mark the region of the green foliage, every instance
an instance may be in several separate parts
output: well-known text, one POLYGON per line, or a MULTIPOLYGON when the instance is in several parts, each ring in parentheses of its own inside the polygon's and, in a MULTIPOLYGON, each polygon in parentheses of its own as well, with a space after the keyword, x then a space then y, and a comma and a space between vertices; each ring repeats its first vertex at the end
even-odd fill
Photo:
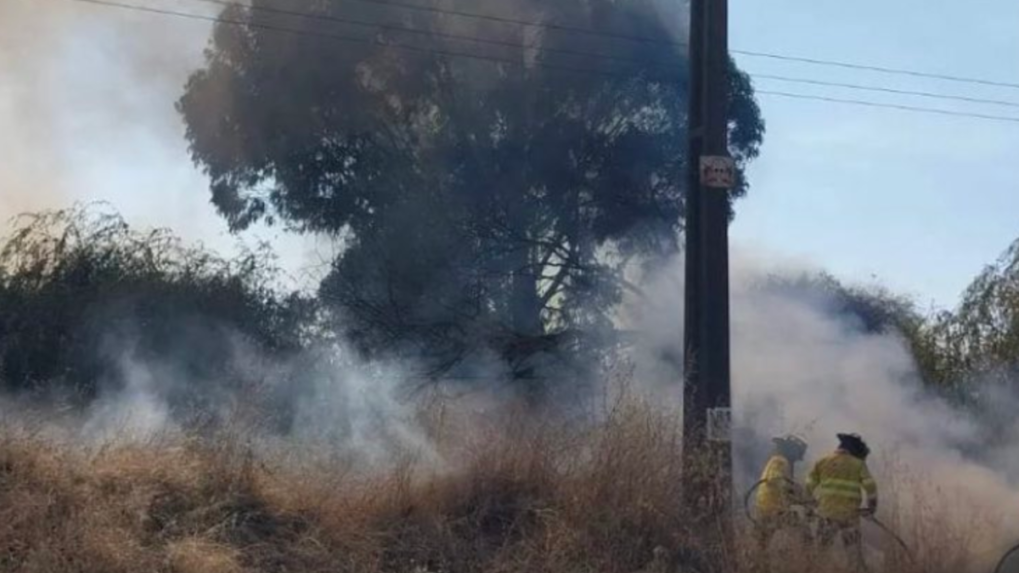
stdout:
POLYGON ((908 297, 896 294, 880 286, 867 287, 846 285, 827 273, 792 276, 771 276, 760 287, 770 289, 814 302, 847 320, 854 327, 865 334, 891 334, 900 336, 915 361, 921 380, 939 391, 952 391, 960 371, 951 366, 952 355, 946 352, 940 341, 950 321, 949 315, 928 316, 919 311, 908 297))
POLYGON ((773 291, 812 301, 849 320, 862 332, 873 334, 893 332, 905 333, 920 328, 924 320, 907 297, 897 295, 881 287, 847 286, 830 274, 823 273, 804 273, 792 276, 770 275, 757 286, 766 291, 773 291))
POLYGON ((792 289, 803 296, 821 296, 836 312, 853 317, 864 332, 895 332, 903 337, 917 366, 919 374, 928 387, 958 402, 969 403, 986 387, 1012 388, 1019 368, 1019 240, 993 264, 986 267, 974 280, 964 293, 955 311, 942 311, 929 315, 919 312, 909 299, 879 288, 846 287, 829 275, 804 276, 795 279, 773 278, 769 288, 792 289))
POLYGON ((939 315, 931 326, 932 346, 931 354, 937 357, 937 373, 941 379, 953 379, 959 382, 975 381, 981 383, 1004 384, 1009 385, 1019 367, 1019 242, 1015 242, 994 264, 986 267, 967 288, 956 311, 939 315))
POLYGON ((119 216, 97 209, 78 208, 21 217, 0 250, 0 382, 8 391, 66 390, 88 397, 95 394, 100 385, 123 383, 125 360, 171 367, 183 385, 180 398, 194 400, 217 389, 200 387, 203 382, 227 387, 240 379, 235 358, 237 347, 246 345, 268 356, 283 356, 300 349, 301 333, 312 310, 311 303, 297 296, 280 297, 273 288, 271 260, 265 253, 251 252, 228 262, 204 250, 185 247, 167 231, 138 232, 129 228, 119 216))
MULTIPOLYGON (((523 0, 497 4, 499 14, 647 37, 653 42, 635 42, 408 11, 401 8, 327 1, 301 7, 333 21, 290 18, 278 25, 302 26, 307 35, 284 35, 264 28, 276 18, 258 9, 270 3, 255 0, 252 8, 232 7, 225 16, 254 26, 219 25, 215 29, 205 68, 193 74, 179 103, 194 161, 210 175, 213 203, 235 230, 259 221, 282 221, 296 230, 343 235, 347 247, 322 285, 321 297, 342 313, 338 322, 365 353, 405 353, 433 357, 437 370, 460 361, 472 349, 487 348, 502 356, 509 350, 497 340, 531 341, 610 329, 607 313, 619 301, 623 266, 634 256, 651 257, 675 252, 683 214, 687 112, 686 54, 652 1, 570 0, 553 3, 523 0), (312 34, 355 34, 334 23, 336 18, 395 24, 413 32, 384 28, 366 43, 330 41, 312 34), (502 46, 480 45, 453 36, 482 38, 504 42, 502 46), (501 64, 447 54, 468 53, 501 60, 501 64), (568 51, 600 53, 611 59, 568 55, 568 51)), ((732 152, 742 166, 757 155, 764 128, 748 76, 734 70, 730 77, 735 99, 731 108, 732 152)), ((467 0, 453 0, 443 8, 478 13, 487 9, 467 0)), ((733 196, 747 191, 744 179, 733 196)))

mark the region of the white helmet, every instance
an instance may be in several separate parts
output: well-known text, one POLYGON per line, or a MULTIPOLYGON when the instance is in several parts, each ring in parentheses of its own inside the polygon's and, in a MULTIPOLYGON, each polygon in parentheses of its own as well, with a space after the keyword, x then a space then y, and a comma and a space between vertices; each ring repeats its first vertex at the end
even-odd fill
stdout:
POLYGON ((790 434, 773 438, 772 440, 778 450, 792 461, 797 461, 802 460, 808 447, 807 442, 798 436, 790 434))

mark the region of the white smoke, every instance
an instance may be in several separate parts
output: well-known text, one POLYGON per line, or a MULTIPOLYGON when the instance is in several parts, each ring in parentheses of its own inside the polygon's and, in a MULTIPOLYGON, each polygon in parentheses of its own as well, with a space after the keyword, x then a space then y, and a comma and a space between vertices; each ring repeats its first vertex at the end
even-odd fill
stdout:
MULTIPOLYGON (((864 436, 874 452, 870 464, 895 518, 912 529, 924 508, 932 506, 962 523, 979 520, 996 521, 1000 527, 991 539, 981 539, 987 546, 971 548, 977 554, 991 554, 1009 540, 1019 523, 1019 476, 1004 458, 1009 452, 989 452, 983 441, 980 419, 971 412, 963 412, 923 389, 905 341, 895 334, 867 334, 855 318, 838 313, 830 301, 798 292, 761 288, 762 280, 773 275, 796 276, 810 269, 804 265, 741 252, 734 257, 731 289, 733 385, 734 413, 739 431, 736 446, 739 481, 744 487, 754 482, 771 436, 797 432, 810 443, 807 462, 799 471, 801 480, 811 461, 830 452, 836 446, 836 432, 857 432, 864 436)), ((665 354, 681 355, 684 265, 678 258, 660 270, 646 286, 646 299, 628 303, 622 320, 642 337, 637 349, 638 379, 659 389, 669 387, 674 396, 679 375, 671 364, 660 359, 665 354)))
POLYGON ((104 444, 117 443, 142 443, 174 433, 178 429, 172 418, 169 406, 162 397, 159 388, 159 383, 168 377, 160 374, 159 370, 141 362, 131 355, 125 355, 120 358, 118 366, 119 376, 124 382, 123 388, 118 391, 103 395, 89 410, 88 416, 81 428, 81 435, 91 442, 104 444))
POLYGON ((417 405, 406 392, 406 381, 412 370, 411 365, 394 362, 367 362, 359 359, 355 352, 343 346, 333 347, 326 351, 326 369, 312 378, 306 392, 298 399, 292 430, 287 441, 344 453, 356 459, 361 468, 383 468, 406 456, 428 463, 438 460, 436 452, 417 416, 417 405))
POLYGON ((297 459, 333 459, 364 472, 383 471, 402 460, 412 458, 421 463, 437 465, 438 455, 420 416, 419 403, 405 390, 413 369, 409 362, 366 361, 344 344, 324 344, 284 360, 268 359, 239 334, 202 325, 203 336, 228 338, 231 350, 223 370, 230 379, 197 379, 180 365, 181 357, 174 354, 142 357, 134 350, 130 336, 111 336, 104 348, 107 361, 116 366, 111 375, 100 382, 98 398, 82 413, 62 425, 72 428, 77 440, 87 446, 142 444, 199 436, 231 440, 260 452, 265 460, 276 463, 297 459), (275 418, 285 412, 283 424, 275 418))

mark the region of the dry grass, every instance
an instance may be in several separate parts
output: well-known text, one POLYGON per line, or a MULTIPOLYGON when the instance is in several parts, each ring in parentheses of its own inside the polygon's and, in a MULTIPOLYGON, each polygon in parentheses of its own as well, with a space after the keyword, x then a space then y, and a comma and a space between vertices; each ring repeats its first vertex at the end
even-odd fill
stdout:
MULTIPOLYGON (((184 439, 83 450, 66 441, 40 438, 9 430, 0 438, 0 572, 117 572, 225 573, 255 572, 632 573, 639 571, 749 571, 757 557, 741 534, 741 550, 728 555, 727 566, 711 567, 679 506, 681 477, 678 418, 630 399, 614 404, 600 423, 584 426, 559 424, 516 415, 485 424, 457 424, 447 419, 431 428, 445 462, 440 466, 407 458, 382 471, 364 472, 339 462, 298 455, 281 467, 257 459, 226 439, 214 445, 184 439)), ((934 555, 917 569, 902 559, 890 559, 883 569, 891 573, 960 573, 966 570, 966 538, 941 516, 924 513, 925 525, 905 530, 920 554, 934 555)), ((780 541, 774 549, 774 573, 836 571, 834 564, 796 548, 783 550, 780 541)))

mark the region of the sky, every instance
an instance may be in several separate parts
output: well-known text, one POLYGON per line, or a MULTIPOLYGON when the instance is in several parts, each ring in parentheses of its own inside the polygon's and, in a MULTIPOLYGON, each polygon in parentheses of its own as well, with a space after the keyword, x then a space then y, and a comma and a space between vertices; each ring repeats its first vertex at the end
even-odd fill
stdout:
MULTIPOLYGON (((750 168, 751 193, 738 207, 732 234, 734 244, 759 244, 778 252, 807 259, 843 277, 867 283, 877 280, 894 289, 913 295, 921 305, 953 306, 969 281, 1019 237, 1019 123, 939 116, 760 95, 759 99, 769 129, 760 159, 750 168)), ((1019 84, 1019 3, 1014 0, 982 0, 978 2, 799 0, 730 0, 730 47, 735 50, 770 52, 1008 82, 1019 84)), ((736 55, 739 66, 753 73, 798 77, 1019 102, 1019 89, 1002 89, 777 61, 736 55)), ((1019 117, 1019 107, 989 106, 783 83, 759 78, 755 88, 1019 117)))
MULTIPOLYGON (((762 95, 760 99, 768 130, 761 157, 750 167, 751 193, 737 207, 732 243, 806 260, 852 282, 878 282, 915 297, 924 306, 952 307, 965 285, 1019 235, 1019 124, 875 109, 762 95)), ((206 23, 142 14, 64 0, 0 0, 0 221, 27 210, 65 206, 76 201, 107 201, 134 225, 169 227, 185 238, 228 252, 240 242, 272 241, 295 281, 307 280, 303 270, 320 268, 331 252, 325 244, 264 227, 233 237, 211 206, 204 176, 192 167, 174 105, 189 71, 199 67, 210 27, 206 23)), ((731 48, 879 65, 1019 83, 1019 1, 981 0, 979 11, 966 4, 914 0, 846 2, 842 0, 730 0, 731 48)), ((742 67, 751 72, 1019 101, 1019 90, 997 89, 736 56, 742 67)), ((1019 108, 995 107, 757 80, 757 88, 1018 116, 1019 108)), ((201 11, 201 5, 181 0, 137 0, 151 6, 201 11)))

